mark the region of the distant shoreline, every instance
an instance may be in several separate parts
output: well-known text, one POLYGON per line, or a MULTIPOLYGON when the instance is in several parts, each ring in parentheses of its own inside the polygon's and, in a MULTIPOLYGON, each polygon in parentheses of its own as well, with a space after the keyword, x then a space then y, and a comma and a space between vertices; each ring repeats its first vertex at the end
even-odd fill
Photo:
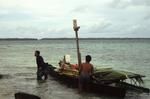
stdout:
MULTIPOLYGON (((0 40, 74 40, 77 38, 44 38, 40 39, 34 38, 0 38, 0 40)), ((78 38, 81 40, 124 40, 137 39, 137 40, 140 39, 138 40, 142 39, 146 39, 150 40, 150 38, 78 38)))
POLYGON ((0 40, 37 40, 39 39, 33 38, 0 38, 0 40))

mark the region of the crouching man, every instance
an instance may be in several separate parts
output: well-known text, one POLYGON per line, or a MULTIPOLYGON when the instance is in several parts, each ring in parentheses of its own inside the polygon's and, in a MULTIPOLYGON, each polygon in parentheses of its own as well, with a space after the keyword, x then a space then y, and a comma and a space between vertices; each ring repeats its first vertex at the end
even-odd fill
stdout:
POLYGON ((36 50, 35 53, 36 60, 37 68, 37 80, 43 80, 42 78, 44 75, 44 80, 46 80, 47 80, 48 76, 47 69, 47 65, 44 61, 43 57, 41 56, 40 55, 40 51, 36 50))

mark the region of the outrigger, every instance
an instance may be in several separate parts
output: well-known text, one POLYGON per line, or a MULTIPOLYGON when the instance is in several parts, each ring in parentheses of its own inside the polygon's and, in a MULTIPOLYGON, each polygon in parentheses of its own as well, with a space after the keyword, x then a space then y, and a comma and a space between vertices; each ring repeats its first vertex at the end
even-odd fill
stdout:
MULTIPOLYGON (((108 94, 114 96, 123 97, 125 96, 127 91, 130 90, 132 90, 142 92, 149 93, 149 88, 144 88, 144 82, 142 78, 146 76, 142 75, 126 71, 115 70, 111 68, 101 68, 97 69, 98 68, 94 69, 94 73, 93 73, 91 82, 90 83, 90 92, 94 92, 102 94, 108 94)), ((59 80, 64 82, 72 87, 78 87, 78 81, 79 71, 76 69, 68 68, 61 70, 59 70, 61 69, 54 66, 50 65, 49 64, 48 70, 49 68, 49 74, 54 77, 58 79, 59 80)), ((77 25, 77 21, 75 20, 73 20, 73 27, 76 34, 77 49, 78 63, 79 68, 80 68, 81 62, 81 55, 79 49, 78 32, 78 31, 80 27, 78 26, 77 25)))

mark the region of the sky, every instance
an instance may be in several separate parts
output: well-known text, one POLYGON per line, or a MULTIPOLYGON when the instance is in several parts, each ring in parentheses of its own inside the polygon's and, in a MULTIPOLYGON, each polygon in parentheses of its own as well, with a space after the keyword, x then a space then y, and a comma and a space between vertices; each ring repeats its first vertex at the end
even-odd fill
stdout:
POLYGON ((73 19, 77 19, 78 26, 82 27, 78 30, 79 37, 86 38, 92 37, 101 38, 107 38, 118 37, 123 38, 127 37, 136 38, 150 38, 150 0, 0 0, 0 38, 71 38, 76 36, 73 30, 73 19))

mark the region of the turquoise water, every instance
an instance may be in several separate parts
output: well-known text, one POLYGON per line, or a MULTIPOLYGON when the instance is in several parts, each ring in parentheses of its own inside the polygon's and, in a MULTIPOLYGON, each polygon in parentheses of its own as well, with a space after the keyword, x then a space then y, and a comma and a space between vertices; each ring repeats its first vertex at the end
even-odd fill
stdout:
MULTIPOLYGON (((78 94, 76 89, 67 88, 67 87, 60 84, 52 78, 50 77, 48 81, 40 84, 36 82, 36 67, 34 53, 35 50, 40 50, 41 54, 44 58, 45 62, 47 62, 56 66, 58 65, 58 61, 63 58, 64 54, 71 54, 71 63, 77 63, 76 44, 75 40, 31 40, 25 41, 0 41, 0 73, 5 75, 4 79, 0 79, 0 99, 14 99, 13 94, 16 92, 21 91, 35 94, 40 96, 44 99, 59 99, 64 98, 71 99, 69 98, 76 99, 117 99, 113 98, 104 96, 98 96, 90 94, 83 94, 85 95, 78 94)), ((150 71, 149 73, 150 67, 150 39, 103 39, 101 40, 80 40, 80 50, 82 57, 82 61, 84 61, 84 56, 88 54, 92 55, 92 64, 96 67, 111 67, 115 69, 131 71, 145 75, 147 76, 144 78, 146 87, 150 88, 150 71)), ((139 94, 130 94, 125 97, 127 99, 149 99, 147 95, 137 93, 139 94)))

